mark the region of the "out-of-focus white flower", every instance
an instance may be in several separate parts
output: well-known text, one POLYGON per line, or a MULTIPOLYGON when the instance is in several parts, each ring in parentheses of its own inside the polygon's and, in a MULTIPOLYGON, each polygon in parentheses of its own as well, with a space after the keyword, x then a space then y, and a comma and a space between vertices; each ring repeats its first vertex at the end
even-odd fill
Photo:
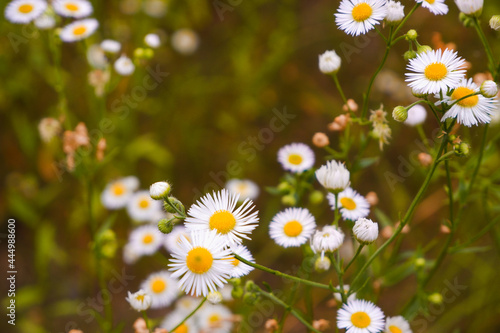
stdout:
POLYGON ((101 42, 100 47, 101 47, 103 51, 114 54, 119 52, 121 48, 121 43, 117 41, 109 39, 106 39, 101 42))
POLYGON ((341 63, 341 59, 334 50, 330 50, 332 51, 327 51, 320 55, 319 56, 319 68, 322 73, 327 74, 331 74, 336 73, 340 69, 341 63))
POLYGON ((385 20, 389 23, 397 23, 401 21, 404 17, 405 16, 404 11, 404 7, 401 3, 397 1, 389 0, 387 3, 387 14, 385 18, 385 20))
POLYGON ((136 228, 132 231, 129 237, 129 243, 126 245, 131 247, 139 257, 145 255, 151 255, 155 253, 161 247, 163 239, 163 234, 159 231, 157 226, 153 225, 147 225, 136 228))
POLYGON ((208 304, 205 308, 201 310, 198 316, 199 325, 208 332, 215 333, 231 333, 233 326, 233 315, 231 311, 225 306, 220 304, 216 305, 212 305, 208 304))
POLYGON ((125 207, 132 196, 134 191, 136 191, 139 185, 139 181, 135 176, 123 177, 125 178, 118 179, 106 185, 104 190, 101 195, 101 201, 104 206, 109 209, 119 209, 125 207))
POLYGON ((386 320, 384 333, 412 333, 412 331, 409 324, 407 320, 403 319, 405 318, 401 316, 396 316, 394 317, 387 317, 386 320))
POLYGON ((114 64, 114 68, 117 73, 123 76, 130 76, 135 70, 135 66, 133 62, 130 58, 125 55, 121 55, 115 62, 114 64))
POLYGON ((161 45, 161 41, 159 35, 151 33, 149 34, 148 34, 144 37, 144 41, 146 45, 152 48, 157 48, 161 45))
POLYGON ((427 112, 425 108, 421 105, 417 104, 408 110, 408 116, 404 123, 405 124, 409 126, 416 126, 424 123, 426 119, 427 115, 427 112))
POLYGON ((151 298, 151 308, 156 309, 165 307, 170 305, 177 298, 178 292, 178 281, 170 276, 172 275, 167 271, 161 271, 154 273, 150 274, 146 280, 141 284, 141 290, 144 290, 151 298))
MULTIPOLYGON (((338 292, 337 292, 333 294, 334 297, 337 302, 342 302, 342 298, 340 293, 338 292)), ((348 302, 356 299, 356 293, 354 292, 348 296, 347 300, 348 302)), ((346 294, 349 292, 350 288, 350 286, 346 284, 343 285, 344 294, 346 294)), ((341 289, 340 285, 335 288, 339 290, 341 289)))
POLYGON ((463 13, 469 15, 479 16, 481 13, 483 8, 484 0, 455 0, 455 2, 459 10, 463 13))
POLYGON ((47 2, 40 0, 14 0, 9 3, 5 8, 5 12, 4 14, 7 20, 13 23, 26 24, 34 20, 44 13, 47 7, 47 2))
POLYGON ((151 198, 148 191, 143 191, 136 192, 132 195, 127 204, 127 211, 130 217, 134 220, 140 222, 157 222, 156 219, 161 216, 157 213, 162 211, 162 205, 160 201, 156 201, 151 198))
POLYGON ((218 304, 222 302, 223 298, 222 293, 218 291, 213 291, 215 292, 210 292, 207 297, 207 300, 212 304, 218 304))
POLYGON ((152 17, 157 18, 163 17, 166 13, 168 8, 167 3, 166 1, 160 0, 147 0, 143 2, 143 10, 147 15, 152 17))
POLYGON ((88 16, 93 13, 93 9, 92 5, 89 1, 83 0, 54 0, 52 3, 55 12, 60 15, 64 17, 82 18, 88 16))
POLYGON ((87 50, 87 60, 90 66, 97 69, 105 69, 108 64, 108 60, 102 48, 97 44, 92 44, 87 50))
POLYGON ((126 299, 129 303, 133 309, 139 312, 147 310, 151 305, 152 301, 151 296, 144 291, 140 290, 135 293, 128 292, 128 297, 126 297, 126 299))
POLYGON ((344 164, 334 160, 330 160, 324 165, 319 168, 316 172, 316 177, 320 184, 328 190, 336 192, 340 192, 349 186, 350 180, 350 172, 346 169, 344 164))
POLYGON ((60 133, 62 128, 60 123, 57 119, 51 118, 43 118, 40 122, 38 126, 39 132, 41 137, 44 142, 50 142, 52 139, 54 137, 60 133))
POLYGON ((448 7, 445 3, 444 4, 445 0, 416 0, 417 3, 422 3, 422 7, 429 9, 434 15, 444 15, 448 13, 448 7))
MULTIPOLYGON (((254 268, 242 262, 235 258, 231 260, 233 266, 231 270, 231 277, 241 277, 246 275, 250 273, 254 268)), ((232 246, 231 251, 235 254, 250 262, 254 263, 254 259, 251 253, 246 246, 240 244, 236 246, 232 246)))
POLYGON ((181 29, 176 31, 172 34, 171 41, 172 47, 178 52, 185 55, 189 55, 193 53, 198 49, 199 43, 199 38, 197 34, 193 30, 185 28, 187 29, 181 29))
POLYGON ((250 180, 246 179, 241 180, 239 179, 232 179, 227 182, 225 187, 228 191, 232 193, 239 194, 239 200, 242 201, 248 198, 248 199, 255 200, 258 196, 260 191, 258 185, 254 182, 250 180))
POLYGON ((65 42, 72 42, 79 41, 88 37, 94 33, 97 29, 100 23, 96 19, 90 18, 89 19, 85 19, 73 22, 69 24, 62 28, 60 35, 61 40, 65 42))
POLYGON ((378 237, 379 230, 378 229, 378 224, 369 219, 363 218, 359 218, 356 222, 353 228, 353 232, 354 236, 360 243, 367 244, 374 242, 378 237))
POLYGON ((50 14, 46 12, 40 16, 35 19, 34 23, 36 27, 42 30, 46 30, 54 28, 56 24, 56 21, 54 17, 50 14))
POLYGON ((490 28, 496 31, 499 31, 500 29, 500 15, 496 15, 492 16, 489 22, 490 28))

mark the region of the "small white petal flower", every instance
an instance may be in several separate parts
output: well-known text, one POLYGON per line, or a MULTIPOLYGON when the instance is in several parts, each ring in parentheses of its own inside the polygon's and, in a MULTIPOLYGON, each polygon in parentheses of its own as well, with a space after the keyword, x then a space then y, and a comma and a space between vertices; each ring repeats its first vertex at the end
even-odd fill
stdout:
POLYGON ((129 176, 114 181, 108 184, 105 188, 101 195, 101 201, 104 206, 109 209, 119 209, 125 207, 129 201, 133 194, 139 186, 139 182, 137 178, 133 176, 129 176))
POLYGON ((404 122, 405 125, 412 126, 416 126, 424 123, 426 119, 427 115, 427 112, 425 108, 421 105, 417 104, 408 110, 408 116, 406 120, 404 122))
POLYGON ((404 11, 404 6, 399 2, 391 0, 387 1, 387 14, 385 18, 385 20, 389 23, 397 23, 401 21, 405 16, 404 11))
POLYGON ((353 299, 347 302, 337 311, 337 325, 339 329, 346 329, 346 333, 374 333, 382 331, 384 328, 384 315, 381 309, 369 301, 353 299))
POLYGON ((386 320, 384 333, 412 333, 412 331, 409 324, 407 320, 403 319, 405 318, 401 316, 396 316, 394 317, 387 317, 386 320))
POLYGON ((92 5, 89 1, 83 0, 54 0, 52 4, 55 12, 60 15, 66 17, 81 18, 86 17, 93 13, 93 9, 92 5))
POLYGON ((315 161, 315 157, 314 153, 311 148, 307 145, 302 143, 292 143, 281 148, 278 152, 278 161, 282 166, 286 170, 290 171, 294 173, 300 173, 309 169, 313 166, 315 161))
POLYGON ((214 230, 224 238, 227 245, 234 244, 240 244, 243 239, 249 239, 249 234, 257 227, 259 220, 258 215, 258 211, 252 211, 255 207, 252 201, 247 199, 237 208, 239 195, 231 193, 225 189, 220 191, 205 195, 188 209, 188 218, 185 219, 185 225, 187 229, 192 231, 205 230, 214 230))
POLYGON ((320 272, 328 271, 331 265, 331 261, 328 257, 322 256, 321 256, 316 259, 314 266, 317 271, 320 272))
POLYGON ((353 232, 354 236, 360 243, 367 244, 374 242, 378 237, 379 230, 378 229, 378 224, 369 219, 363 218, 359 218, 356 222, 353 228, 353 232))
POLYGON ((133 194, 127 204, 127 211, 130 217, 134 220, 140 222, 157 222, 157 218, 160 217, 162 210, 162 205, 160 201, 156 201, 151 198, 148 191, 139 191, 133 194))
POLYGON ((321 231, 319 230, 316 231, 311 239, 311 249, 316 253, 333 252, 339 248, 342 244, 344 240, 344 233, 338 228, 334 226, 327 226, 329 225, 323 227, 321 231))
POLYGON ((269 226, 269 230, 270 236, 277 244, 286 248, 289 247, 297 247, 302 245, 307 242, 313 233, 316 227, 315 217, 305 208, 288 208, 281 212, 280 212, 274 216, 269 226))
POLYGON ((144 291, 140 290, 135 293, 128 292, 128 297, 126 297, 126 299, 129 303, 133 309, 139 312, 144 311, 150 308, 152 302, 151 297, 151 296, 144 291))
POLYGON ((209 231, 199 231, 191 233, 190 240, 186 238, 182 237, 180 243, 180 249, 177 249, 173 252, 169 270, 173 271, 172 276, 176 278, 180 278, 181 289, 193 296, 207 296, 209 292, 214 291, 224 286, 230 277, 231 265, 231 261, 230 250, 225 247, 225 239, 214 230, 209 231))
POLYGON ((235 194, 239 194, 239 200, 242 201, 248 198, 249 199, 253 200, 257 199, 260 191, 258 185, 254 182, 250 180, 246 179, 241 180, 239 179, 230 179, 226 184, 225 188, 230 192, 235 194))
POLYGON ((214 333, 231 333, 233 326, 233 314, 226 306, 218 304, 219 305, 211 305, 209 304, 199 312, 198 319, 200 327, 205 328, 207 332, 214 333))
POLYGON ((5 8, 4 14, 7 20, 13 23, 26 24, 34 20, 42 15, 45 11, 47 7, 47 2, 40 0, 14 0, 9 3, 5 8))
MULTIPOLYGON (((355 221, 360 218, 368 216, 370 211, 370 205, 366 199, 366 198, 361 195, 351 188, 349 187, 343 191, 338 194, 338 199, 339 209, 343 219, 348 220, 355 221)), ((336 205, 335 200, 335 194, 329 193, 327 197, 331 206, 332 210, 335 210, 336 205)))
MULTIPOLYGON (((185 321, 173 332, 173 328, 175 327, 186 318, 186 316, 190 313, 176 307, 176 309, 168 314, 165 318, 160 325, 160 327, 165 329, 169 332, 176 333, 200 333, 200 330, 197 324, 195 316, 191 317, 185 321)), ((200 301, 194 298, 193 299, 195 301, 194 306, 195 308, 200 301)))
POLYGON ((465 73, 465 62, 462 58, 458 57, 456 52, 446 49, 445 51, 439 50, 435 50, 419 54, 416 58, 410 60, 407 69, 414 73, 406 73, 406 80, 411 88, 425 94, 438 93, 441 91, 446 91, 450 88, 455 88, 463 77, 465 73))
POLYGON ((97 44, 93 44, 88 47, 86 55, 87 56, 87 60, 90 66, 97 69, 101 69, 104 70, 108 65, 108 60, 105 53, 101 47, 101 46, 97 44))
POLYGON ((178 225, 173 228, 172 232, 169 233, 164 236, 165 240, 164 241, 164 245, 168 252, 172 253, 175 249, 179 249, 180 243, 182 237, 186 237, 189 241, 190 240, 189 236, 190 232, 186 229, 184 225, 178 225))
POLYGON ((500 15, 493 15, 490 20, 489 22, 490 28, 496 31, 500 31, 500 15))
POLYGON ((341 191, 348 187, 350 182, 350 174, 349 172, 342 163, 333 160, 328 162, 317 170, 315 174, 320 184, 328 190, 334 191, 336 192, 341 191))
MULTIPOLYGON (((340 303, 342 302, 342 298, 340 293, 338 292, 337 292, 333 294, 333 295, 336 301, 340 303)), ((356 293, 354 292, 348 296, 347 301, 349 302, 356 299, 356 293)), ((349 292, 350 288, 350 286, 346 284, 343 285, 344 294, 348 295, 346 294, 349 292)), ((340 290, 340 286, 339 284, 336 288, 336 289, 340 290)))
POLYGON ((374 28, 375 25, 379 24, 386 17, 387 9, 385 0, 342 0, 338 9, 338 13, 334 14, 336 23, 339 28, 348 34, 355 36, 366 33, 374 28))
POLYGON ((216 291, 214 292, 210 292, 207 297, 207 300, 212 304, 218 304, 222 302, 223 301, 223 297, 221 293, 222 292, 216 291))
POLYGON ((54 17, 46 12, 45 13, 35 19, 34 23, 36 27, 42 30, 46 30, 54 28, 56 24, 56 21, 54 17))
POLYGON ((444 4, 445 0, 416 0, 417 3, 422 3, 422 7, 429 9, 434 15, 443 15, 447 14, 448 10, 449 10, 448 7, 445 3, 444 4))
POLYGON ((162 182, 157 182, 151 185, 150 188, 150 197, 156 200, 160 200, 168 196, 171 190, 171 187, 169 183, 165 181, 160 181, 162 182))
POLYGON ((177 297, 179 289, 177 280, 171 277, 171 274, 167 271, 163 271, 159 272, 150 274, 146 280, 141 284, 141 289, 145 291, 151 298, 151 308, 155 309, 169 306, 177 297))
POLYGON ((336 73, 340 69, 341 63, 341 59, 337 54, 335 51, 331 50, 332 51, 327 51, 320 55, 319 56, 319 68, 321 72, 325 74, 329 74, 336 73))
POLYGON ((135 70, 135 66, 133 62, 130 58, 125 55, 121 55, 115 62, 114 64, 114 68, 117 73, 123 76, 130 76, 135 70))
POLYGON ((129 237, 129 242, 126 246, 130 246, 130 249, 133 250, 138 257, 145 255, 151 255, 155 253, 161 247, 163 240, 163 234, 159 231, 157 226, 153 225, 147 225, 136 228, 132 231, 129 237))
POLYGON ((440 103, 446 103, 449 105, 453 105, 442 117, 441 121, 445 121, 448 118, 456 118, 458 123, 469 127, 481 124, 485 124, 491 122, 491 117, 497 105, 496 99, 493 97, 489 98, 480 94, 480 88, 474 83, 472 79, 461 79, 456 88, 452 91, 450 95, 445 95, 442 101, 437 102, 440 103), (464 98, 466 96, 473 95, 471 94, 476 94, 472 96, 464 98))
POLYGON ((60 33, 60 37, 62 41, 67 42, 75 42, 86 38, 93 34, 97 29, 99 25, 98 20, 90 18, 89 19, 85 19, 73 22, 63 27, 60 33))
POLYGON ((161 45, 161 41, 160 38, 157 34, 149 33, 151 34, 147 34, 144 38, 144 41, 146 45, 152 48, 157 48, 161 45))
POLYGON ((129 243, 124 246, 123 251, 123 258, 124 262, 128 265, 131 265, 137 262, 137 261, 142 255, 142 254, 137 246, 133 244, 129 243))
MULTIPOLYGON (((235 278, 244 276, 249 274, 254 269, 253 267, 243 263, 237 259, 233 258, 232 257, 231 262, 233 266, 231 270, 231 277, 235 278)), ((231 251, 235 254, 250 262, 255 263, 254 259, 252 255, 246 246, 240 244, 231 248, 231 251)))
POLYGON ((114 54, 119 52, 121 48, 121 43, 117 41, 109 39, 106 39, 101 42, 100 47, 101 47, 103 51, 114 54))
POLYGON ((193 30, 189 29, 181 29, 176 31, 172 34, 171 41, 172 47, 178 52, 185 55, 189 55, 193 53, 198 49, 199 43, 199 38, 197 34, 193 30))
POLYGON ((455 0, 455 2, 459 10, 463 13, 469 15, 475 15, 479 16, 481 13, 483 8, 484 0, 455 0))
POLYGON ((486 80, 481 84, 480 89, 482 95, 489 98, 494 97, 498 94, 498 87, 496 83, 494 81, 490 80, 486 80))

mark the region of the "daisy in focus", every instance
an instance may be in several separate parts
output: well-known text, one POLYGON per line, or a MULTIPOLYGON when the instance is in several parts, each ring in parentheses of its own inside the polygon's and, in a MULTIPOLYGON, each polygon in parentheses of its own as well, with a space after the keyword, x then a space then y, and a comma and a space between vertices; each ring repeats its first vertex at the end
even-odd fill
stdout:
POLYGON ((222 288, 229 278, 232 266, 230 252, 225 246, 225 239, 214 230, 210 231, 200 231, 191 233, 191 241, 183 237, 181 238, 180 249, 173 251, 169 270, 173 272, 171 277, 178 278, 182 290, 193 296, 207 296, 209 292, 222 288))
MULTIPOLYGON (((359 219, 368 216, 370 211, 370 205, 366 198, 358 193, 350 187, 343 191, 338 194, 338 199, 339 209, 343 219, 348 220, 355 221, 359 219)), ((330 192, 327 196, 332 210, 336 209, 335 195, 330 192)))
POLYGON ((151 304, 151 308, 155 309, 165 307, 170 305, 177 297, 178 291, 178 284, 177 280, 173 279, 170 273, 166 271, 163 271, 151 274, 141 285, 141 289, 151 296, 152 303, 151 304))
POLYGON ((88 16, 93 13, 93 8, 90 2, 85 0, 54 0, 53 5, 54 11, 58 14, 64 17, 82 18, 88 16))
MULTIPOLYGON (((480 93, 480 88, 474 83, 472 78, 468 79, 464 79, 460 80, 458 86, 453 90, 449 96, 445 95, 442 100, 437 103, 446 103, 449 105, 453 105, 442 117, 441 121, 444 121, 449 118, 456 118, 458 123, 469 127, 481 124, 486 124, 491 121, 491 117, 498 105, 494 97, 486 97, 480 93)), ((441 98, 437 94, 436 98, 441 98)))
POLYGON ((412 331, 408 322, 401 316, 398 316, 394 317, 387 317, 386 320, 384 333, 412 333, 412 331))
POLYGON ((370 29, 371 30, 385 18, 387 14, 386 1, 382 0, 342 0, 338 9, 338 13, 334 14, 336 23, 338 27, 349 35, 356 36, 367 33, 370 29))
POLYGON ((459 85, 460 81, 464 76, 465 72, 465 60, 457 56, 457 52, 447 49, 445 50, 434 50, 419 54, 416 58, 410 60, 407 69, 414 73, 406 73, 406 80, 410 87, 424 94, 434 94, 442 91, 446 91, 450 88, 454 88, 459 85))
POLYGON ((163 234, 159 231, 157 226, 153 225, 145 225, 137 228, 131 232, 127 246, 131 246, 130 250, 133 250, 137 256, 147 255, 151 255, 157 251, 161 247, 163 240, 163 234))
POLYGON ((156 220, 161 214, 162 210, 162 206, 160 201, 156 201, 152 199, 148 191, 142 190, 144 191, 139 191, 133 194, 128 202, 127 207, 127 211, 130 217, 134 220, 140 222, 157 222, 156 220))
POLYGON ((448 13, 448 7, 445 3, 444 4, 445 0, 416 0, 417 3, 421 3, 423 7, 428 9, 435 15, 444 15, 448 13))
POLYGON ((232 329, 233 325, 232 319, 233 315, 231 311, 225 306, 219 304, 217 305, 209 305, 203 308, 198 316, 198 320, 200 328, 207 332, 214 333, 230 333, 232 329))
MULTIPOLYGON (((248 265, 243 263, 235 258, 231 258, 231 262, 233 266, 230 273, 233 278, 241 277, 246 275, 250 273, 254 268, 248 265)), ((242 245, 236 245, 231 249, 233 253, 243 258, 244 259, 253 263, 255 262, 253 257, 251 253, 246 246, 242 245)))
POLYGON ((24 24, 28 23, 34 20, 43 14, 47 6, 47 2, 40 0, 13 0, 6 6, 4 14, 7 20, 13 23, 24 24))
POLYGON ((225 187, 228 191, 232 193, 239 194, 239 200, 242 201, 248 198, 248 199, 255 200, 258 196, 260 191, 258 185, 254 182, 250 180, 246 179, 241 180, 239 179, 232 179, 227 182, 225 187))
POLYGON ((98 20, 91 18, 85 19, 73 22, 63 27, 60 33, 60 37, 62 41, 67 42, 74 42, 79 41, 88 37, 94 33, 97 29, 99 25, 98 20))
POLYGON ((139 186, 139 182, 137 178, 133 176, 129 176, 114 181, 110 183, 106 186, 104 190, 101 194, 101 201, 104 206, 109 209, 119 209, 125 207, 132 196, 134 191, 136 191, 139 186))
POLYGON ((315 217, 306 208, 288 208, 281 212, 280 212, 274 216, 269 226, 269 232, 270 236, 277 244, 286 248, 289 247, 298 247, 306 243, 313 233, 316 227, 315 217))
POLYGON ((325 165, 321 166, 315 173, 317 179, 319 183, 329 191, 339 192, 343 190, 349 186, 350 180, 350 173, 345 167, 345 165, 339 162, 332 160, 333 161, 328 161, 325 165))
POLYGON ((316 253, 321 253, 322 258, 325 252, 333 252, 339 248, 342 244, 344 240, 344 232, 335 226, 326 225, 321 230, 317 230, 314 234, 311 239, 311 249, 316 253))
POLYGON ((346 333, 373 333, 382 331, 384 328, 384 315, 381 309, 369 301, 353 299, 349 301, 338 310, 337 317, 337 325, 339 329, 346 329, 346 333))
POLYGON ((257 211, 251 212, 254 208, 253 202, 247 198, 239 207, 237 207, 239 195, 231 193, 228 190, 224 189, 212 194, 207 194, 190 207, 185 223, 186 228, 191 231, 214 230, 224 239, 226 244, 238 244, 242 242, 242 239, 249 239, 248 235, 256 228, 259 220, 257 211))
POLYGON ((311 148, 307 145, 302 143, 292 143, 281 148, 278 152, 278 161, 282 166, 286 170, 295 173, 300 173, 309 169, 313 166, 315 161, 315 157, 314 153, 311 148))

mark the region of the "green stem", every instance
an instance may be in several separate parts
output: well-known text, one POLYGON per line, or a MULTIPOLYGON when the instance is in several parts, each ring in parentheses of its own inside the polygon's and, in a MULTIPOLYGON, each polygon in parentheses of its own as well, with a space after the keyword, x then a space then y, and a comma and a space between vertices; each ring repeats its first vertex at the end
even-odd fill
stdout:
POLYGON ((177 325, 169 332, 175 332, 175 330, 185 323, 188 319, 194 315, 203 305, 207 299, 206 297, 205 297, 194 310, 190 313, 177 325))
POLYGON ((423 3, 416 3, 409 13, 407 14, 394 31, 393 35, 396 35, 399 31, 404 25, 411 16, 418 8, 423 3))
POLYGON ((335 83, 337 89, 345 105, 347 105, 347 107, 349 107, 347 104, 347 100, 342 88, 338 79, 337 73, 333 73, 332 76, 333 79, 335 83))
POLYGON ((488 40, 487 40, 481 27, 478 19, 475 15, 473 18, 474 27, 484 47, 488 60, 490 69, 495 79, 497 75, 495 66, 495 62, 493 54, 490 46, 488 40))
POLYGON ((333 224, 336 226, 338 226, 338 224, 340 217, 339 208, 338 197, 339 193, 337 192, 334 193, 335 199, 335 207, 334 216, 334 220, 333 224))
POLYGON ((255 268, 272 274, 278 276, 294 281, 298 282, 315 287, 332 291, 337 292, 336 288, 332 288, 328 285, 308 280, 289 275, 276 270, 271 269, 267 267, 251 262, 234 253, 233 252, 234 258, 246 264, 255 268))
POLYGON ((171 207, 178 213, 180 218, 185 219, 187 217, 185 213, 179 210, 176 206, 172 204, 168 196, 167 198, 166 196, 165 201, 165 202, 171 207))
POLYGON ((151 327, 150 329, 149 321, 147 316, 146 311, 142 311, 143 318, 145 321, 147 330, 149 331, 147 332, 152 332, 151 327))
POLYGON ((360 244, 354 256, 344 269, 344 273, 345 273, 355 260, 359 255, 361 252, 364 246, 364 244, 360 244))

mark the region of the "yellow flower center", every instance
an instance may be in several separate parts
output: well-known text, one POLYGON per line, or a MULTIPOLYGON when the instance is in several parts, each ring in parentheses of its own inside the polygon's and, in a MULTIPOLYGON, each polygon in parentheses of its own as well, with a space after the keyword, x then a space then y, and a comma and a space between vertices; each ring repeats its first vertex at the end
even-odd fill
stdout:
POLYGON ((125 192, 125 188, 122 184, 118 183, 112 186, 112 191, 115 196, 120 196, 124 194, 125 192))
POLYGON ((241 262, 239 260, 233 257, 228 257, 230 258, 225 258, 226 260, 230 260, 233 266, 239 266, 237 265, 241 262))
POLYGON ((434 4, 435 0, 425 0, 426 2, 430 4, 434 4))
POLYGON ((34 6, 30 4, 24 4, 20 6, 19 6, 18 10, 20 10, 18 11, 24 14, 27 14, 31 12, 34 8, 34 6))
POLYGON ((300 165, 302 163, 303 159, 301 155, 295 154, 290 154, 288 158, 289 163, 295 165, 300 165))
POLYGON ((186 260, 186 265, 193 273, 200 274, 206 273, 211 267, 213 262, 213 257, 211 253, 205 248, 198 247, 189 251, 186 260))
POLYGON ((354 7, 352 11, 352 16, 354 20, 358 22, 362 22, 369 18, 372 14, 373 10, 371 6, 369 4, 365 3, 360 3, 354 7))
POLYGON ((426 78, 431 81, 437 81, 441 80, 447 76, 448 72, 448 71, 446 67, 443 63, 436 62, 426 66, 424 73, 426 78))
POLYGON ((369 316, 364 312, 360 311, 360 312, 353 313, 351 316, 351 321, 354 326, 358 328, 365 328, 369 326, 371 322, 371 320, 369 316))
MULTIPOLYGON (((465 87, 459 87, 454 90, 454 91, 450 97, 454 100, 458 100, 464 97, 475 93, 472 89, 465 87)), ((475 95, 463 99, 457 102, 458 105, 465 107, 473 107, 477 105, 479 101, 479 96, 475 95)))
POLYGON ((139 202, 139 206, 141 209, 145 209, 149 207, 150 203, 148 199, 141 199, 139 202))
POLYGON ((137 295, 136 298, 136 300, 140 301, 142 303, 144 300, 144 295, 137 295))
POLYGON ((171 332, 176 333, 188 333, 188 326, 184 323, 182 324, 177 328, 173 331, 171 332))
POLYGON ((88 29, 84 26, 79 26, 73 29, 73 34, 77 36, 83 35, 87 30, 88 29))
POLYGON ((221 319, 219 315, 218 314, 214 314, 209 317, 209 322, 212 324, 218 323, 221 319))
POLYGON ((389 327, 389 331, 392 333, 402 333, 402 330, 396 326, 392 325, 390 326, 389 327))
POLYGON ((160 293, 165 290, 166 286, 166 284, 164 280, 160 279, 156 279, 152 281, 151 286, 151 290, 155 293, 160 293))
POLYGON ((295 220, 294 220, 287 222, 284 227, 284 233, 289 237, 296 237, 302 233, 303 228, 301 223, 295 220))
POLYGON ((66 3, 65 6, 66 9, 70 11, 75 12, 79 10, 79 8, 77 4, 71 3, 66 3))
POLYGON ((152 243, 154 239, 153 235, 149 234, 146 234, 143 238, 143 242, 144 244, 148 244, 152 243))
POLYGON ((225 209, 217 211, 210 217, 209 224, 210 229, 216 229, 219 233, 223 234, 227 234, 234 228, 236 224, 236 220, 233 214, 225 209))
POLYGON ((346 197, 340 199, 340 204, 341 202, 342 207, 348 210, 352 210, 356 209, 357 206, 354 200, 350 198, 346 197))

